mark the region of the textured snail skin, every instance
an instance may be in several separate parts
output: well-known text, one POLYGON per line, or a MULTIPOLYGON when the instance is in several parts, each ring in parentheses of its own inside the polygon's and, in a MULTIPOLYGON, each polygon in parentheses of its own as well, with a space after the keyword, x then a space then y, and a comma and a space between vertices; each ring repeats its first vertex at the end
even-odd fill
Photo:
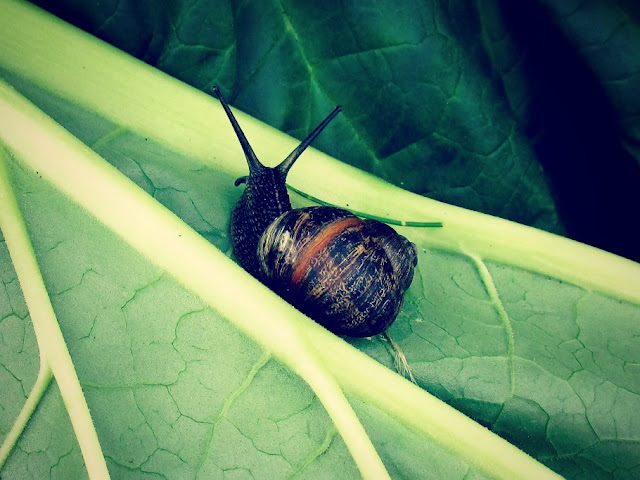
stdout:
POLYGON ((256 253, 259 239, 268 226, 281 214, 291 210, 291 206, 282 172, 275 168, 264 167, 246 178, 246 187, 238 202, 232 212, 230 224, 230 234, 232 241, 235 255, 242 267, 258 279, 263 280, 256 253), (268 196, 261 193, 269 192, 268 196))
POLYGON ((395 320, 402 305, 405 292, 410 285, 417 262, 417 253, 414 245, 387 225, 375 220, 363 220, 342 209, 331 207, 310 207, 285 212, 271 224, 262 236, 258 248, 258 259, 266 284, 293 305, 334 333, 356 337, 372 336, 382 332, 395 320))

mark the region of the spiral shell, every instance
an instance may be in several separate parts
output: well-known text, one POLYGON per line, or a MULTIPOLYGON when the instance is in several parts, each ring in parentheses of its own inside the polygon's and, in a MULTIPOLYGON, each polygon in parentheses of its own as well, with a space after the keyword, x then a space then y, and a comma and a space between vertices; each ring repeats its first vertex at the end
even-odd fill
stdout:
POLYGON ((357 337, 373 336, 385 330, 395 319, 402 305, 404 294, 411 282, 417 261, 417 252, 414 244, 385 224, 375 220, 361 219, 345 210, 333 207, 310 207, 285 212, 274 221, 261 236, 258 247, 258 262, 265 281, 273 290, 317 322, 336 334, 357 337))

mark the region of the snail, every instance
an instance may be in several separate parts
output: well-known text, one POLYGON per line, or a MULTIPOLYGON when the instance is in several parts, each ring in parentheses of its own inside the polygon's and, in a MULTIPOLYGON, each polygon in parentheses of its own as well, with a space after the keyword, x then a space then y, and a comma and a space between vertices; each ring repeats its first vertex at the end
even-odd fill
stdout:
POLYGON ((245 183, 245 188, 231 215, 230 230, 234 255, 242 267, 298 309, 335 334, 353 337, 370 337, 386 331, 400 311, 405 293, 411 283, 417 261, 416 246, 385 223, 371 219, 362 219, 344 209, 327 206, 316 206, 292 210, 285 182, 288 171, 301 154, 340 111, 341 107, 337 107, 280 164, 273 168, 261 165, 217 86, 214 90, 233 127, 245 154, 249 168, 249 175, 235 180, 235 186, 245 183))

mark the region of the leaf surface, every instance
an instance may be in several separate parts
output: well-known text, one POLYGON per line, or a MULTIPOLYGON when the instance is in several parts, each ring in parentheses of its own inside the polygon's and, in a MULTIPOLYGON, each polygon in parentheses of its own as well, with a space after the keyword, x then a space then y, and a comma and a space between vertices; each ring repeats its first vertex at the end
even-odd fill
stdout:
MULTIPOLYGON (((39 113, 25 115, 39 125, 30 138, 5 123, 2 135, 11 153, 10 174, 52 302, 86 396, 111 475, 117 479, 157 474, 169 477, 354 477, 358 455, 343 426, 350 420, 338 393, 343 392, 390 475, 397 479, 427 473, 434 478, 476 476, 534 475, 545 470, 487 431, 438 402, 293 311, 216 252, 203 237, 224 252, 228 249, 227 216, 238 195, 232 179, 244 173, 235 139, 215 101, 61 25, 15 34, 0 49, 2 73, 17 89, 117 169, 113 169, 39 113), (74 58, 50 45, 72 34, 74 58), (38 42, 39 31, 46 31, 50 43, 38 42), (85 83, 70 83, 82 71, 85 83)), ((292 181, 296 188, 333 203, 383 216, 412 220, 443 220, 443 230, 399 228, 421 248, 419 268, 400 317, 389 332, 401 345, 421 386, 468 414, 565 476, 637 475, 638 377, 638 264, 545 233, 416 197, 310 150, 292 181)), ((82 460, 56 387, 50 388, 4 468, 9 479, 42 473, 63 478, 81 471, 82 460)), ((8 394, 3 397, 2 433, 9 428, 37 374, 38 351, 16 277, 3 242, 2 356, 8 394)), ((294 141, 244 116, 240 120, 264 160, 273 163, 290 151, 294 141)), ((376 338, 351 343, 389 368, 393 357, 385 343, 376 338)), ((6 89, 2 98, 18 112, 38 112, 6 89)), ((308 201, 295 196, 297 206, 308 201)))
POLYGON ((505 0, 416 2, 326 2, 319 6, 297 1, 246 3, 211 0, 204 2, 183 1, 160 5, 147 1, 87 2, 37 0, 39 4, 89 32, 201 90, 210 91, 212 85, 220 84, 234 106, 300 139, 338 103, 345 105, 336 127, 324 133, 315 143, 321 150, 406 189, 449 203, 558 233, 638 261, 640 237, 629 220, 640 204, 639 107, 636 94, 640 68, 640 14, 634 0, 577 2, 570 0, 529 2, 525 8, 505 0))

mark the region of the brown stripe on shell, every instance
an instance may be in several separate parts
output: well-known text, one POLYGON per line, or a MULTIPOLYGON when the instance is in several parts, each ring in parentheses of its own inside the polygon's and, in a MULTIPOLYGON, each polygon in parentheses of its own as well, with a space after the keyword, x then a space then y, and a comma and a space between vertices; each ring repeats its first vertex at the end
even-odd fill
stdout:
POLYGON ((296 291, 300 283, 305 277, 310 265, 317 262, 319 254, 327 247, 327 245, 346 230, 350 228, 362 225, 362 221, 356 217, 347 217, 331 223, 326 226, 322 231, 317 234, 303 252, 299 252, 298 260, 293 269, 293 273, 291 277, 291 288, 296 291))

